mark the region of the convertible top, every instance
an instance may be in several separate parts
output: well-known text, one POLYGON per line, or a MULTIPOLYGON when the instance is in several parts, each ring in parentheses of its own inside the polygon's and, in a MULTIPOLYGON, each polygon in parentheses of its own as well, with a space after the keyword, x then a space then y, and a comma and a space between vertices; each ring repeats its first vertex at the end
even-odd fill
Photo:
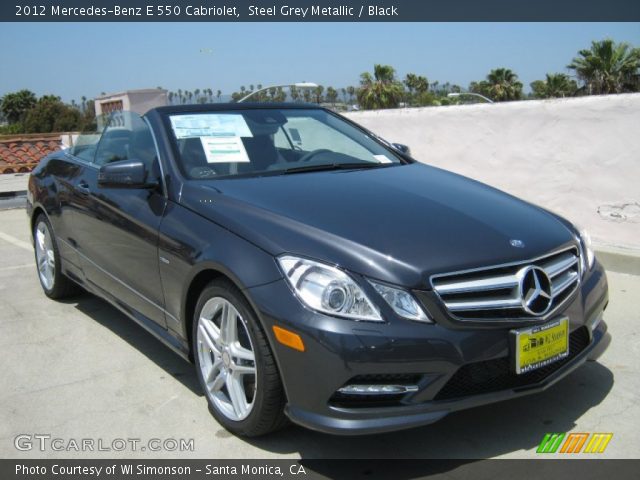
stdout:
POLYGON ((280 103, 252 102, 242 103, 224 103, 202 104, 176 105, 157 107, 150 109, 147 113, 155 111, 161 114, 187 113, 192 112, 209 112, 218 111, 268 109, 325 109, 314 103, 294 103, 290 102, 280 103))

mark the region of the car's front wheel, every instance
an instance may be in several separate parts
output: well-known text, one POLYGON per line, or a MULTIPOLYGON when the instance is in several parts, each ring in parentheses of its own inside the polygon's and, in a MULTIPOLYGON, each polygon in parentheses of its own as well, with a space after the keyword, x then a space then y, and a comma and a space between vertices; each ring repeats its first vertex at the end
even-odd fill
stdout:
POLYGON ((195 310, 193 334, 194 355, 199 381, 205 393, 212 414, 220 424, 233 433, 246 436, 258 436, 274 431, 287 423, 283 412, 285 400, 280 378, 271 349, 258 321, 249 304, 240 291, 228 281, 214 281, 207 286, 201 294, 195 310))
POLYGON ((60 255, 51 225, 45 215, 40 214, 36 220, 34 227, 33 233, 35 252, 35 257, 39 280, 45 294, 52 299, 61 299, 79 293, 80 287, 62 273, 60 255))

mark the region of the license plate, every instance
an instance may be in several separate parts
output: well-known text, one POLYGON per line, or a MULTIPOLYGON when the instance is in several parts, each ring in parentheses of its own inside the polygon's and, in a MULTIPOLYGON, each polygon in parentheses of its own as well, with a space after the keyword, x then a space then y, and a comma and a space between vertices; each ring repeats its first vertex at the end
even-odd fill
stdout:
POLYGON ((515 369, 517 374, 525 373, 557 361, 568 356, 569 352, 569 323, 567 318, 562 318, 543 325, 522 329, 512 330, 512 334, 515 338, 515 369))

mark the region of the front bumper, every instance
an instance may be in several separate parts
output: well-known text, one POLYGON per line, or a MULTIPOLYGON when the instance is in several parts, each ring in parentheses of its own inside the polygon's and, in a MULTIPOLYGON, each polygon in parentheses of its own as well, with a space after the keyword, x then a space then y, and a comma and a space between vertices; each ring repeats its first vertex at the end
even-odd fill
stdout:
POLYGON ((374 433, 403 429, 433 423, 451 412, 543 391, 589 360, 597 358, 611 342, 602 315, 608 301, 606 276, 601 266, 597 263, 583 281, 577 293, 560 314, 569 317, 571 335, 570 357, 520 377, 512 373, 509 332, 512 327, 476 328, 454 328, 437 324, 424 324, 391 317, 384 323, 360 322, 338 319, 307 310, 292 294, 284 280, 253 288, 247 292, 256 306, 276 356, 288 401, 286 412, 292 421, 308 428, 329 433, 351 435, 374 433), (356 378, 375 379, 410 379, 419 386, 418 391, 392 397, 377 398, 374 402, 351 402, 336 391, 356 378), (305 342, 305 352, 299 352, 278 343, 273 337, 272 325, 278 325, 297 332, 305 342))

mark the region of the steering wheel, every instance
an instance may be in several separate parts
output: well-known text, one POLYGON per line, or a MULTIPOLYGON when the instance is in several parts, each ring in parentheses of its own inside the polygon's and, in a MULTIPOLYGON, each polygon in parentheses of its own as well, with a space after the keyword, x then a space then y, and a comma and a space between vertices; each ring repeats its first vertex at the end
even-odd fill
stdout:
POLYGON ((203 166, 194 167, 189 170, 189 174, 196 179, 202 179, 211 178, 216 176, 216 171, 211 168, 203 166))
POLYGON ((299 162, 306 162, 310 161, 313 157, 322 153, 333 153, 333 151, 328 149, 322 148, 321 149, 317 149, 310 152, 302 156, 298 161, 299 162))

